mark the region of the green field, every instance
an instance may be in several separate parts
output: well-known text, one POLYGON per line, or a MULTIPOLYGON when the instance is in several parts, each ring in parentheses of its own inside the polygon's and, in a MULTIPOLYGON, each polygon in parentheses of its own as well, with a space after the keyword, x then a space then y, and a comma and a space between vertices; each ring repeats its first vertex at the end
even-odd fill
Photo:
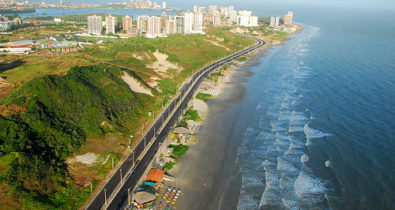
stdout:
POLYGON ((170 145, 171 148, 173 148, 173 150, 172 154, 177 157, 181 157, 182 156, 188 151, 189 147, 185 145, 179 144, 181 145, 170 145))
POLYGON ((206 101, 212 99, 213 96, 211 94, 199 93, 196 95, 197 100, 198 99, 205 100, 206 101))

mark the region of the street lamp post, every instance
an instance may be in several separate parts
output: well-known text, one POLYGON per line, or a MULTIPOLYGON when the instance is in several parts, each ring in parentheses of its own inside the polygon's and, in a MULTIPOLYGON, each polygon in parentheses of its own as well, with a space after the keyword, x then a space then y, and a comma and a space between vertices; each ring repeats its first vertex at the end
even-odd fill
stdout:
POLYGON ((128 149, 132 148, 131 147, 131 140, 132 140, 134 136, 133 135, 129 136, 132 138, 130 140, 129 138, 128 149))

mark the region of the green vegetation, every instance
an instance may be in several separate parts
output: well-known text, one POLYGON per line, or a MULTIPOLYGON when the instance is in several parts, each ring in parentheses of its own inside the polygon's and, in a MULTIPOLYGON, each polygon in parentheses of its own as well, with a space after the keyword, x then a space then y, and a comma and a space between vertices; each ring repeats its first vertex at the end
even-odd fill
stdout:
POLYGON ((246 57, 241 57, 237 59, 237 61, 242 62, 246 61, 249 59, 246 57))
POLYGON ((200 93, 199 92, 196 96, 197 99, 204 100, 206 101, 212 99, 212 95, 210 94, 200 93))
POLYGON ((176 157, 180 157, 182 156, 188 151, 189 147, 185 145, 180 144, 178 145, 170 145, 171 148, 173 148, 172 156, 173 155, 176 157))
POLYGON ((169 161, 171 162, 166 162, 164 168, 165 170, 169 170, 177 163, 174 161, 169 161))
MULTIPOLYGON (((187 77, 209 62, 232 53, 254 43, 246 38, 237 36, 229 32, 224 28, 209 28, 205 33, 225 40, 220 44, 226 47, 213 46, 204 35, 182 35, 176 34, 166 38, 149 39, 142 37, 115 40, 111 43, 89 46, 74 54, 60 57, 39 57, 32 55, 2 57, 0 73, 12 87, 10 94, 0 99, 0 188, 0 203, 11 202, 5 205, 29 209, 77 209, 90 194, 90 188, 78 182, 75 172, 89 171, 94 188, 111 168, 111 160, 101 164, 108 155, 116 162, 120 160, 127 144, 127 138, 131 133, 135 134, 135 141, 139 138, 142 123, 151 124, 152 120, 145 117, 150 110, 156 113, 177 93, 178 87, 187 77), (180 69, 170 69, 165 72, 157 72, 148 65, 158 60, 154 55, 155 50, 168 56, 167 61, 177 65, 180 69), (65 163, 70 156, 92 152, 99 155, 99 160, 91 166, 65 163), (141 82, 142 86, 151 90, 154 96, 136 93, 119 77, 125 72, 141 82), (148 82, 156 83, 155 89, 148 85, 148 82)), ((37 37, 43 36, 54 29, 49 26, 48 30, 32 28, 21 29, 16 34, 22 36, 36 33, 37 37)), ((188 110, 186 118, 193 120, 200 119, 195 110, 188 110)), ((182 155, 188 149, 183 147, 177 149, 175 156, 182 155)), ((199 94, 204 100, 212 97, 207 94, 199 94)), ((187 127, 186 119, 178 124, 187 127)), ((175 162, 167 163, 167 168, 171 168, 175 162)), ((219 76, 220 72, 212 74, 219 76)))
POLYGON ((36 10, 33 8, 25 8, 20 10, 18 9, 19 10, 15 9, 0 9, 0 14, 13 14, 28 13, 34 13, 36 10))
POLYGON ((181 127, 188 128, 188 125, 185 119, 184 119, 179 122, 177 122, 176 127, 181 127))
POLYGON ((186 120, 189 120, 198 121, 202 119, 200 117, 197 110, 189 109, 184 116, 185 121, 186 120))
POLYGON ((134 94, 129 88, 119 77, 122 73, 121 69, 106 65, 77 67, 70 70, 66 76, 60 76, 50 75, 30 81, 1 101, 0 106, 0 130, 1 156, 13 153, 15 158, 10 162, 10 167, 2 177, 1 181, 5 181, 12 187, 15 192, 30 192, 28 197, 38 201, 44 199, 51 206, 67 206, 71 199, 78 198, 62 193, 69 193, 76 190, 73 184, 67 184, 66 179, 59 177, 66 177, 64 161, 68 157, 85 143, 85 138, 90 135, 99 135, 108 132, 125 132, 133 129, 132 122, 140 117, 140 110, 143 110, 143 101, 147 101, 148 96, 134 94), (108 125, 109 129, 103 128, 103 121, 108 125), (59 197, 50 197, 54 195, 63 197, 61 202, 59 197))
POLYGON ((9 39, 8 39, 4 37, 0 37, 0 43, 5 42, 9 42, 9 39))

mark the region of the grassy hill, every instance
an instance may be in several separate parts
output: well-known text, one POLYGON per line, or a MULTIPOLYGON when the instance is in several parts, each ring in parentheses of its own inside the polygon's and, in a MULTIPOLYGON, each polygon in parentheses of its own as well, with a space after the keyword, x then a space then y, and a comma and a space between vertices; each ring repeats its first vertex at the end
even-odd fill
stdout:
POLYGON ((230 54, 255 42, 231 33, 225 28, 209 28, 206 35, 173 35, 167 38, 148 39, 143 37, 137 37, 89 47, 72 56, 63 57, 46 57, 18 56, 7 58, 6 62, 19 61, 17 65, 0 70, 0 76, 5 77, 7 82, 12 84, 13 92, 0 100, 0 207, 5 208, 46 209, 77 209, 90 195, 90 182, 93 188, 100 183, 111 169, 111 161, 106 161, 110 158, 116 162, 123 157, 130 134, 135 134, 134 142, 141 137, 142 123, 147 127, 154 119, 146 114, 151 111, 158 112, 176 93, 178 87, 187 76, 211 61, 230 54), (156 51, 167 56, 167 61, 178 65, 180 70, 170 69, 161 74, 149 65, 159 60, 154 56, 156 51), (154 96, 133 92, 121 77, 125 72, 137 80, 144 87, 152 91, 154 96), (88 153, 96 154, 99 158, 94 164, 86 165, 70 161, 74 156, 88 153), (149 84, 156 78, 157 85, 149 84))

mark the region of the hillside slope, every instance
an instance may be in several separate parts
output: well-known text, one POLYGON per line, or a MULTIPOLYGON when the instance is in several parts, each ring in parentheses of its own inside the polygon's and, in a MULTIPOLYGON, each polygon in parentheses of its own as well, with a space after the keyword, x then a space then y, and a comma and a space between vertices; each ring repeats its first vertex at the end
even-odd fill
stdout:
MULTIPOLYGON (((250 40, 230 33, 226 29, 212 28, 207 30, 207 35, 174 35, 167 38, 149 39, 142 37, 121 40, 85 49, 73 57, 94 65, 72 67, 65 75, 57 70, 43 66, 34 70, 48 75, 32 75, 29 70, 34 64, 31 57, 26 57, 26 63, 0 73, 7 77, 7 82, 15 84, 16 90, 0 100, 0 208, 53 209, 77 209, 91 195, 90 186, 96 187, 111 169, 111 159, 116 163, 124 154, 130 134, 134 134, 134 141, 138 140, 142 132, 141 124, 148 126, 154 119, 146 113, 151 112, 159 112, 177 92, 178 87, 184 79, 209 62, 233 53, 254 43, 250 40), (152 91, 153 96, 132 91, 130 87, 122 78, 125 72, 139 82, 141 86, 152 91), (93 152, 99 158, 93 165, 86 165, 69 161, 76 156, 93 152), (164 63, 179 69, 169 68, 159 72, 157 68, 161 67, 164 63), (27 82, 17 85, 22 80, 27 82), (85 182, 79 182, 80 178, 85 182)), ((49 61, 54 60, 58 62, 58 58, 46 57, 49 61)))

